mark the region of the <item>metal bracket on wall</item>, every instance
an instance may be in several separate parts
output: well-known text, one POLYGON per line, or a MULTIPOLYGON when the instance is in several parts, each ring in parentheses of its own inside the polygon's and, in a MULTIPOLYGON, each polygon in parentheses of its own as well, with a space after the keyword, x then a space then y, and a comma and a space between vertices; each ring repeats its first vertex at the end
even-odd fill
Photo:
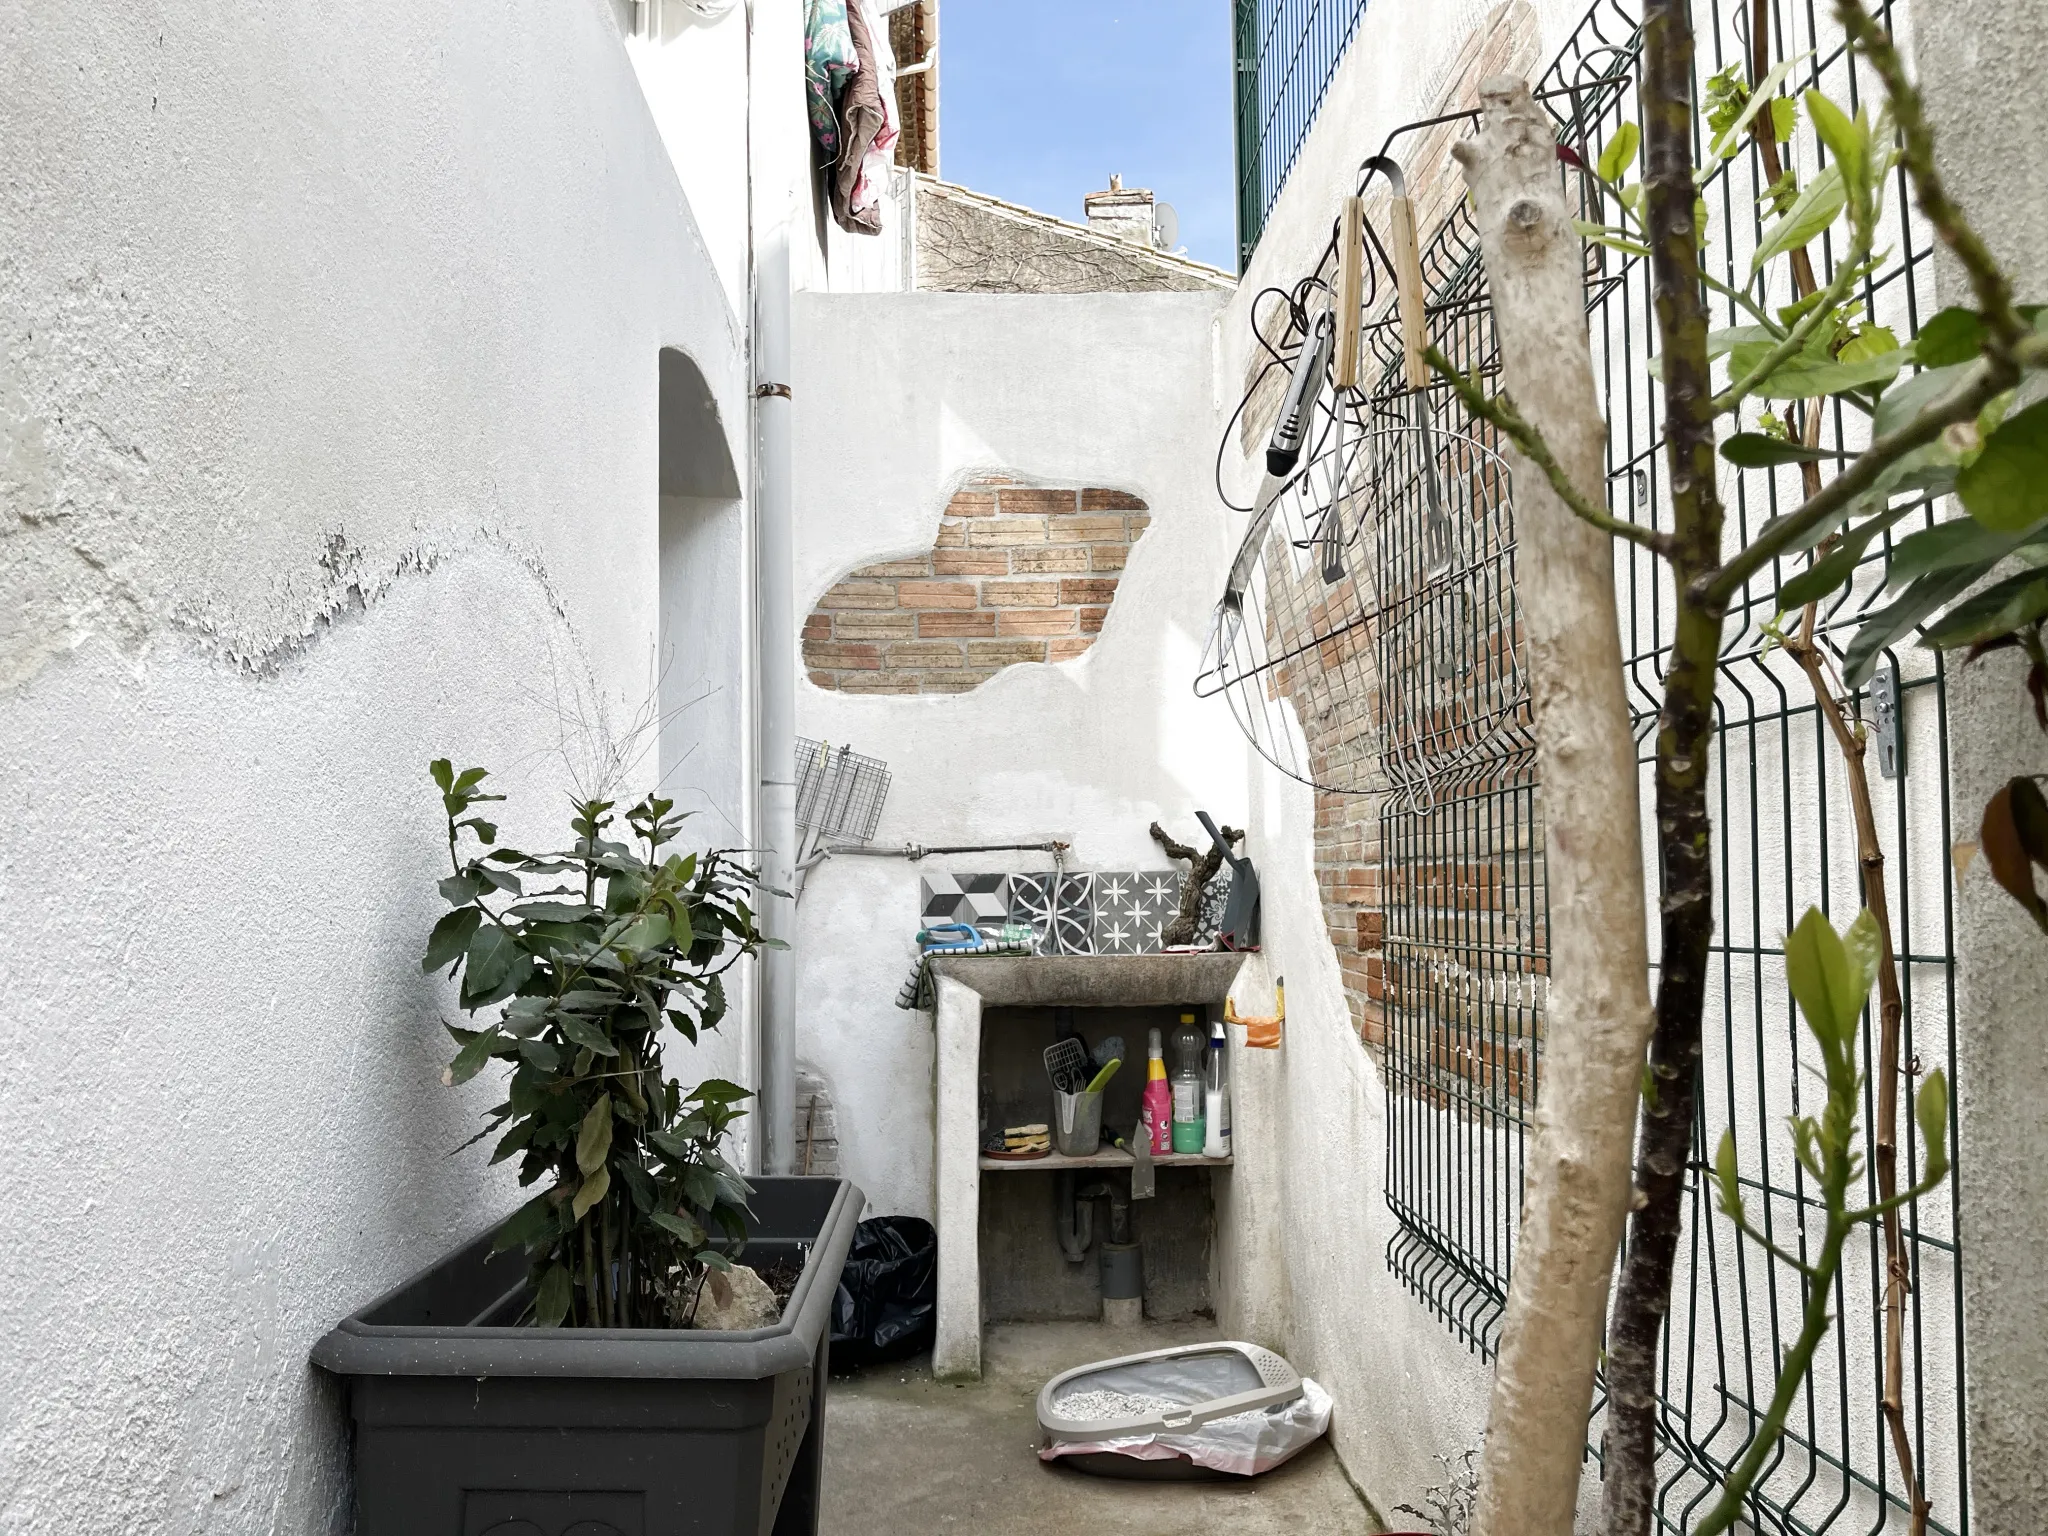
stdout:
POLYGON ((1898 675, 1895 664, 1886 663, 1877 670, 1870 683, 1872 718, 1870 729, 1876 745, 1879 771, 1885 779, 1897 779, 1904 773, 1903 742, 1900 726, 1898 675))

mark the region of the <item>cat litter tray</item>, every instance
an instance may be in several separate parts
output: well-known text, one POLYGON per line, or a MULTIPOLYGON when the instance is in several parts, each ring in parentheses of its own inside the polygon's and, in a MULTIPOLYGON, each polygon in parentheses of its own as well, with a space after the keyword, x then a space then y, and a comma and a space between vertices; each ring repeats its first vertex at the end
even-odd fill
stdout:
POLYGON ((1065 1460, 1080 1470, 1108 1476, 1161 1479, 1256 1475, 1284 1462, 1327 1432, 1330 1414, 1329 1395, 1276 1354, 1254 1344, 1230 1341, 1183 1346, 1114 1358, 1060 1373, 1041 1388, 1036 1409, 1045 1440, 1041 1460, 1065 1460))

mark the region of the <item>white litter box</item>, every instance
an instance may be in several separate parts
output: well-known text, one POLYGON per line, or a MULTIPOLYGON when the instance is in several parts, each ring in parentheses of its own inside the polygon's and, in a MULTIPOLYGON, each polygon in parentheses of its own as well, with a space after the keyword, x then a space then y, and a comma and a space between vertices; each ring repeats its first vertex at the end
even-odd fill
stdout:
POLYGON ((1078 1367, 1052 1378, 1040 1391, 1036 1410, 1045 1438, 1042 1460, 1065 1459, 1080 1470, 1116 1476, 1154 1479, 1257 1474, 1289 1458, 1328 1430, 1329 1396, 1277 1354, 1253 1344, 1225 1340, 1129 1355, 1078 1367))

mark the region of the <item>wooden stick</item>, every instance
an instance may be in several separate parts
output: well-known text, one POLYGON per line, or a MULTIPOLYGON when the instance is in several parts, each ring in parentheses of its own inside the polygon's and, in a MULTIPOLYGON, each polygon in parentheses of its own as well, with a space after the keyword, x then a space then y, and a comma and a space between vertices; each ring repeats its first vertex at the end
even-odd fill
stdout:
MULTIPOLYGON (((1652 1017, 1635 746, 1627 713, 1610 541, 1576 514, 1518 450, 1514 450, 1521 596, 1540 780, 1544 787, 1552 938, 1542 1074, 1526 1156, 1523 1211, 1484 1444, 1472 1536, 1571 1536, 1614 1260, 1630 1202, 1632 1137, 1652 1017)), ((1495 76, 1482 83, 1480 132, 1454 149, 1474 199, 1507 389, 1585 500, 1605 504, 1605 427, 1592 369, 1583 298, 1584 244, 1572 230, 1557 169, 1555 131, 1523 80, 1495 76)))

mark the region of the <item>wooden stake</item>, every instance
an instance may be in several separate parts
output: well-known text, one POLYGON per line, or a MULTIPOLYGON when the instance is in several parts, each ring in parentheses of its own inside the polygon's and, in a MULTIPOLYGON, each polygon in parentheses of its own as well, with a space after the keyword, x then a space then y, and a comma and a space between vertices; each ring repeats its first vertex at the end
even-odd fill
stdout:
MULTIPOLYGON (((1473 1526, 1474 1536, 1571 1536, 1612 1269, 1630 1202, 1632 1145, 1645 1050, 1652 1028, 1636 756, 1625 703, 1611 541, 1575 515, 1541 472, 1511 448, 1519 550, 1518 579, 1546 825, 1551 921, 1550 973, 1540 1082, 1527 1152, 1523 1211, 1494 1384, 1473 1526)), ((1495 76, 1482 83, 1480 133, 1454 149, 1473 195, 1508 392, 1586 501, 1605 502, 1605 429, 1591 364, 1582 288, 1584 252, 1565 207, 1552 125, 1521 80, 1495 76)))

